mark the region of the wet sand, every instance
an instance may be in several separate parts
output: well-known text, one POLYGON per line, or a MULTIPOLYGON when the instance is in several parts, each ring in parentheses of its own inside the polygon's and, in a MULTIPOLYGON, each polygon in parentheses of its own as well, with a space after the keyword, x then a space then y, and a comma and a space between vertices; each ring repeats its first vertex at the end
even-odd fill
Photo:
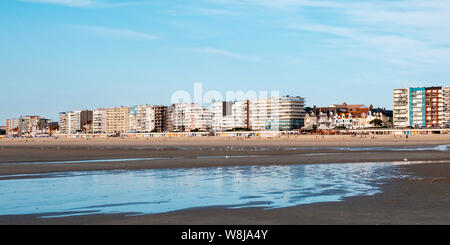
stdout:
POLYGON ((140 161, 80 163, 48 164, 0 164, 0 175, 88 170, 175 168, 244 165, 258 165, 350 162, 401 161, 406 157, 409 161, 420 160, 438 160, 444 163, 439 163, 396 166, 404 173, 420 178, 392 179, 380 183, 384 192, 371 196, 350 197, 341 202, 317 203, 284 208, 265 210, 258 208, 229 209, 217 207, 184 210, 160 214, 129 216, 123 214, 109 215, 89 215, 43 219, 33 215, 0 216, 0 224, 450 224, 450 151, 429 150, 425 151, 414 151, 364 150, 355 152, 341 149, 321 148, 326 147, 348 146, 353 147, 379 146, 394 147, 450 144, 450 137, 446 135, 434 135, 432 136, 415 136, 401 139, 390 136, 378 136, 374 139, 356 138, 349 136, 327 136, 323 139, 312 137, 264 140, 260 139, 212 139, 142 140, 138 139, 88 140, 83 139, 60 140, 37 139, 27 142, 23 140, 0 140, 0 162, 57 161, 65 160, 158 157, 184 157, 184 159, 172 159, 140 161), (197 159, 200 156, 215 156, 216 158, 197 159), (225 156, 235 156, 235 158, 225 158, 225 156), (303 148, 286 150, 286 148, 303 148), (241 157, 249 154, 252 157, 241 157), (136 147, 150 147, 138 149, 136 147))

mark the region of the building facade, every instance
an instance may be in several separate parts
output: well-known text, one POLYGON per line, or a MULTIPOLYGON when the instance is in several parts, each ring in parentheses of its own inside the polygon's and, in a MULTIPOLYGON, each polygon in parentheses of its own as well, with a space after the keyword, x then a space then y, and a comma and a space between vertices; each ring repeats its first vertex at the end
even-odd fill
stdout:
POLYGON ((179 103, 171 106, 169 119, 170 125, 167 127, 172 131, 210 131, 212 127, 212 113, 208 109, 203 107, 199 104, 193 103, 179 103))
POLYGON ((115 133, 123 133, 128 132, 129 128, 130 107, 128 107, 120 106, 122 107, 106 108, 106 133, 110 134, 115 133))
POLYGON ((450 86, 436 86, 434 87, 418 87, 410 88, 394 89, 393 104, 394 109, 393 111, 394 119, 393 121, 394 127, 401 128, 409 127, 418 128, 426 128, 449 127, 450 95, 450 86))
POLYGON ((106 133, 106 109, 104 108, 98 108, 93 110, 93 116, 92 121, 93 119, 92 128, 92 132, 95 133, 106 133))
POLYGON ((224 131, 248 129, 249 127, 249 100, 244 101, 230 102, 213 102, 211 106, 211 111, 213 115, 212 124, 212 131, 224 131))
POLYGON ((249 109, 249 127, 253 130, 292 130, 299 129, 304 126, 305 109, 304 108, 304 98, 297 96, 296 97, 284 96, 284 97, 257 99, 249 100, 248 111, 249 109))

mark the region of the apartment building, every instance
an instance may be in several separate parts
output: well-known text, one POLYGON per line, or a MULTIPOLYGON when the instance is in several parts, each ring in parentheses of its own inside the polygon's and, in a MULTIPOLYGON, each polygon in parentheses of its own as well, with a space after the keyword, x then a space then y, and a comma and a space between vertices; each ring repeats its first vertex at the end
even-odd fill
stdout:
POLYGON ((92 133, 106 133, 106 109, 104 108, 96 108, 98 109, 94 109, 92 113, 93 114, 92 119, 93 120, 92 127, 92 133))
POLYGON ((6 122, 6 133, 7 135, 11 135, 19 132, 19 118, 15 118, 11 119, 7 119, 6 122))
POLYGON ((129 113, 129 117, 128 128, 127 132, 150 132, 152 131, 154 127, 152 124, 152 120, 154 117, 154 113, 152 109, 152 106, 148 105, 140 105, 138 106, 134 106, 130 107, 129 113))
POLYGON ((208 109, 203 107, 199 104, 193 103, 181 103, 179 104, 174 104, 170 110, 169 120, 171 124, 167 127, 173 131, 207 131, 211 130, 212 124, 212 113, 208 109))
POLYGON ((121 133, 128 132, 129 128, 130 107, 128 107, 120 106, 122 107, 106 108, 106 133, 121 133))
POLYGON ((304 126, 305 109, 304 108, 304 98, 297 96, 296 97, 284 96, 284 97, 249 100, 249 127, 253 130, 288 130, 299 129, 304 126))
POLYGON ((58 124, 49 119, 46 119, 40 116, 20 116, 19 118, 7 119, 6 122, 6 133, 9 135, 24 135, 33 136, 52 133, 58 128, 58 124))
POLYGON ((443 116, 442 121, 443 127, 450 128, 450 86, 446 86, 442 88, 442 92, 443 100, 442 98, 443 108, 443 116))
POLYGON ((62 134, 68 134, 67 127, 67 112, 60 112, 60 122, 59 133, 62 134))
POLYGON ((235 129, 244 129, 249 128, 249 100, 244 101, 230 102, 213 102, 211 106, 211 111, 213 115, 212 124, 212 131, 229 131, 235 129))
POLYGON ((405 88, 400 88, 402 89, 394 89, 393 92, 393 123, 395 128, 404 128, 409 126, 409 90, 405 88))
POLYGON ((167 106, 159 105, 154 105, 156 106, 152 106, 153 113, 154 113, 153 117, 154 129, 150 130, 151 131, 162 132, 166 130, 166 124, 167 112, 168 108, 167 106))
POLYGON ((427 127, 449 127, 450 96, 449 87, 436 86, 434 87, 418 87, 410 88, 394 89, 393 104, 394 109, 393 112, 394 118, 393 123, 396 128, 412 127, 418 128, 427 127))
POLYGON ((60 114, 60 123, 59 128, 60 128, 59 132, 63 134, 87 133, 93 132, 93 110, 78 110, 74 111, 62 112, 60 114))

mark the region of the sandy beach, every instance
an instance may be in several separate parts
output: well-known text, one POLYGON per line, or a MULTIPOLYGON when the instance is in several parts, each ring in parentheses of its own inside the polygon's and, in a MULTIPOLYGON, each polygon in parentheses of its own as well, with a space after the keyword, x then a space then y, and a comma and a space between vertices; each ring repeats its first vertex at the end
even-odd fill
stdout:
POLYGON ((106 215, 85 215, 42 219, 35 215, 14 215, 0 216, 0 224, 450 224, 450 154, 448 150, 443 150, 438 146, 450 144, 450 135, 425 135, 404 137, 384 136, 367 137, 353 136, 311 136, 304 136, 268 139, 244 139, 209 137, 148 140, 144 139, 121 139, 117 138, 101 139, 0 139, 0 180, 23 178, 27 177, 7 175, 46 173, 76 171, 181 168, 213 167, 220 166, 269 165, 332 163, 428 161, 436 161, 432 163, 399 165, 400 171, 415 178, 393 178, 380 183, 383 192, 370 196, 359 196, 346 198, 339 202, 328 202, 265 210, 258 208, 229 209, 221 207, 198 208, 165 213, 134 216, 127 216, 122 214, 106 215), (81 160, 98 160, 94 162, 75 162, 81 160), (109 162, 110 159, 124 159, 116 162, 109 162), (147 158, 150 160, 135 160, 139 158, 147 158))

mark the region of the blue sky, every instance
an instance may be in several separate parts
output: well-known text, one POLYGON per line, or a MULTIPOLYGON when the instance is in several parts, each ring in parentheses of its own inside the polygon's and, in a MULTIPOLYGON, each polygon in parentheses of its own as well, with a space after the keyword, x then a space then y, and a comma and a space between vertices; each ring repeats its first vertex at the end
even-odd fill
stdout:
POLYGON ((0 99, 0 125, 8 118, 35 113, 56 120, 60 111, 137 104, 169 104, 171 94, 177 90, 193 91, 193 83, 201 82, 204 90, 217 90, 223 93, 228 90, 278 90, 283 94, 298 95, 306 98, 307 106, 324 106, 342 102, 364 104, 392 108, 392 89, 398 87, 442 85, 450 85, 450 0, 373 1, 253 0, 129 0, 1 0, 0 5, 0 82, 3 93, 0 99))

